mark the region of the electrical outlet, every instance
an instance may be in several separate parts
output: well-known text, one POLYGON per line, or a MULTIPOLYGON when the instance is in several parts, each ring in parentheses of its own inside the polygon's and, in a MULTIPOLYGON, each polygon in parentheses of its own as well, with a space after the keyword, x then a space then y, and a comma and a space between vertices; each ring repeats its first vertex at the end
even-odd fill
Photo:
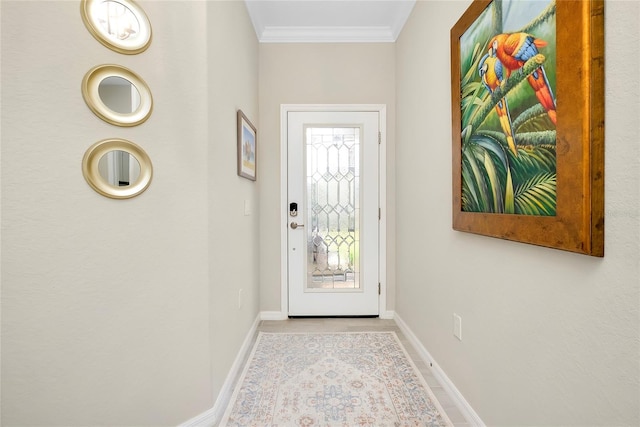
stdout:
POLYGON ((240 289, 238 295, 238 309, 241 309, 243 305, 243 289, 240 289))
POLYGON ((244 202, 244 215, 246 216, 250 216, 252 213, 251 200, 247 199, 245 199, 244 202))
POLYGON ((460 316, 455 313, 453 315, 453 335, 461 341, 462 341, 462 321, 461 316, 460 316))

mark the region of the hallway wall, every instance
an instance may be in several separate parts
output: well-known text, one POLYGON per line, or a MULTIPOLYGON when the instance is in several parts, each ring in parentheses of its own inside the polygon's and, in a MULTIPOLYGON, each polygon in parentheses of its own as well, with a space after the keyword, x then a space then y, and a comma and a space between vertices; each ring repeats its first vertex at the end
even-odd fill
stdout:
POLYGON ((258 150, 260 165, 258 175, 261 185, 260 203, 261 207, 260 230, 260 281, 261 297, 260 302, 262 311, 284 311, 280 304, 281 280, 280 261, 280 215, 282 203, 288 203, 280 199, 280 108, 281 104, 387 104, 387 207, 382 209, 387 218, 387 283, 388 291, 387 308, 392 311, 395 301, 395 194, 393 190, 395 184, 395 45, 391 43, 289 44, 265 44, 260 44, 260 142, 258 150))
POLYGON ((258 313, 257 215, 259 211, 257 185, 236 176, 236 108, 241 108, 257 123, 257 42, 243 2, 139 1, 154 27, 150 49, 139 55, 120 55, 99 44, 83 26, 78 1, 1 1, 2 106, 2 219, 2 425, 177 425, 211 408, 244 338, 258 313), (116 127, 100 120, 85 106, 79 86, 84 75, 94 64, 117 63, 132 69, 146 80, 154 97, 154 110, 147 123, 131 128, 116 127), (95 193, 84 181, 81 170, 82 155, 92 143, 111 136, 133 140, 149 153, 155 174, 148 190, 134 199, 112 200, 95 193), (244 199, 253 203, 253 216, 244 216, 244 199), (238 309, 238 289, 244 289, 244 306, 238 309))
MULTIPOLYGON (((209 129, 208 144, 209 183, 208 196, 209 218, 209 272, 212 374, 214 397, 217 397, 238 352, 259 311, 259 221, 261 210, 258 190, 263 184, 260 180, 252 181, 237 176, 237 130, 236 110, 241 109, 258 130, 258 144, 260 144, 260 126, 258 112, 258 42, 244 3, 237 1, 208 1, 207 5, 208 19, 208 37, 207 56, 209 61, 208 70, 209 129), (245 215, 245 202, 250 210, 250 215, 245 215), (239 307, 239 294, 242 290, 242 307, 239 307)), ((258 157, 258 171, 261 162, 258 157)))
POLYGON ((606 239, 603 259, 453 231, 451 225, 451 175, 450 30, 471 2, 467 1, 419 1, 397 43, 397 165, 397 211, 402 213, 397 222, 397 290, 396 311, 410 327, 487 425, 640 425, 639 343, 640 307, 638 280, 640 244, 640 84, 637 78, 638 56, 626 54, 637 49, 640 38, 640 3, 632 1, 606 1, 606 19, 606 239), (462 342, 452 335, 452 313, 462 315, 462 342))

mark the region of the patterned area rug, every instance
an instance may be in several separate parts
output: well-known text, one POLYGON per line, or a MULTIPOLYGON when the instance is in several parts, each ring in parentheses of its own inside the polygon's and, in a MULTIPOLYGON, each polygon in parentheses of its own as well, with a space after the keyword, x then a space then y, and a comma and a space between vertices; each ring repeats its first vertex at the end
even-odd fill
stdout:
POLYGON ((307 334, 270 333, 260 332, 252 353, 221 422, 220 426, 399 426, 448 426, 452 425, 433 394, 402 346, 394 332, 320 333, 307 334))

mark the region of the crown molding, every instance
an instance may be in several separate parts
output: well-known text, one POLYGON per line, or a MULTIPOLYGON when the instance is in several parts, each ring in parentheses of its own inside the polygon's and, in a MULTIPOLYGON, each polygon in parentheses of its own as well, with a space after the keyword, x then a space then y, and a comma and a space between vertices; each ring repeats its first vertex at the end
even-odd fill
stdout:
POLYGON ((393 39, 395 43, 400 34, 403 28, 411 14, 416 2, 415 0, 407 0, 405 1, 401 1, 397 3, 396 10, 397 12, 395 21, 391 24, 391 29, 393 33, 393 39))
MULTIPOLYGON (((289 25, 269 25, 269 19, 261 5, 272 0, 264 0, 263 2, 246 0, 245 4, 258 39, 262 43, 392 43, 396 41, 412 11, 416 0, 395 0, 393 8, 390 12, 386 24, 369 26, 364 25, 344 26, 331 25, 331 21, 326 23, 329 25, 319 26, 289 25)), ((290 23, 295 24, 296 15, 290 15, 288 19, 290 23)), ((281 6, 287 2, 272 1, 281 6)), ((372 1, 362 1, 364 6, 372 1)))

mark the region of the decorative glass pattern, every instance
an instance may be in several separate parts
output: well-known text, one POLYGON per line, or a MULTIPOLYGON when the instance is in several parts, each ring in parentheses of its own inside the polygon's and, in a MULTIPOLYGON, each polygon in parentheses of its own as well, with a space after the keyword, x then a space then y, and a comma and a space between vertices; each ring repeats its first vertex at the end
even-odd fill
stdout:
POLYGON ((307 289, 360 289, 359 272, 359 227, 360 205, 359 201, 360 171, 360 128, 356 127, 307 128, 305 134, 306 153, 307 229, 307 289))

